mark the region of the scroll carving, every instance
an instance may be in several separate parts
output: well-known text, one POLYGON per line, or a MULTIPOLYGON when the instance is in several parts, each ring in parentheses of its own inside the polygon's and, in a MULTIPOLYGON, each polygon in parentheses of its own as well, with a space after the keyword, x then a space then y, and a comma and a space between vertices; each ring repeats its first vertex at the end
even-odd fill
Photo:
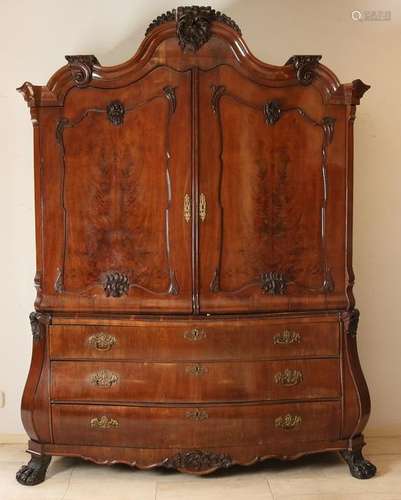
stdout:
POLYGON ((298 81, 303 85, 309 85, 313 81, 315 74, 314 70, 320 60, 322 56, 320 55, 294 55, 286 62, 286 66, 292 64, 296 72, 296 76, 298 81))
POLYGON ((286 293, 287 285, 287 280, 283 272, 272 272, 262 273, 260 277, 261 287, 264 293, 272 295, 283 295, 286 293))
POLYGON ((103 283, 104 290, 107 297, 120 297, 125 294, 128 294, 128 292, 130 285, 129 279, 127 275, 119 272, 108 272, 105 277, 103 283))
POLYGON ((117 101, 113 101, 106 107, 107 116, 109 120, 113 125, 117 126, 122 125, 124 120, 125 110, 124 106, 121 102, 116 100, 117 101))
POLYGON ((67 61, 71 71, 73 79, 76 85, 80 87, 83 87, 89 84, 92 79, 93 69, 93 65, 101 65, 97 59, 94 55, 67 55, 65 57, 67 61))
POLYGON ((227 468, 231 466, 233 462, 231 457, 227 454, 222 454, 199 450, 190 450, 192 451, 181 452, 166 460, 163 465, 168 468, 181 469, 185 469, 195 471, 199 471, 217 468, 227 468))
POLYGON ((163 88, 163 90, 164 94, 168 101, 170 106, 170 112, 171 114, 175 112, 176 108, 176 101, 175 88, 173 87, 167 86, 163 88))

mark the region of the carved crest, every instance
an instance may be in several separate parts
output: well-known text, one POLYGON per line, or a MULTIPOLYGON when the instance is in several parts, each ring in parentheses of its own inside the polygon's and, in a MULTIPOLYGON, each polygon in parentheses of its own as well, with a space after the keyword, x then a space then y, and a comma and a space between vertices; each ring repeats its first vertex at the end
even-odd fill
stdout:
POLYGON ((322 56, 320 55, 293 55, 286 63, 286 65, 292 64, 296 72, 296 76, 299 82, 303 85, 308 85, 312 82, 315 75, 314 70, 320 60, 322 56))
POLYGON ((153 20, 146 31, 145 36, 149 35, 152 30, 161 25, 167 22, 176 21, 176 30, 180 45, 185 51, 195 52, 205 43, 210 39, 210 22, 215 21, 223 23, 235 30, 241 36, 241 32, 237 24, 229 17, 224 14, 209 7, 195 6, 184 6, 166 12, 153 20))
POLYGON ((281 114, 281 110, 280 105, 277 101, 272 100, 272 101, 265 104, 264 107, 264 113, 266 122, 270 125, 274 125, 279 119, 281 114))
POLYGON ((285 294, 287 287, 287 280, 285 276, 282 272, 276 272, 272 271, 274 272, 262 273, 261 278, 261 287, 264 293, 272 295, 281 295, 285 294))
POLYGON ((31 312, 29 316, 32 334, 34 342, 38 341, 42 338, 44 331, 44 326, 41 325, 41 322, 48 323, 50 320, 50 316, 47 314, 34 311, 35 312, 31 312))
POLYGON ((128 276, 122 273, 118 272, 108 272, 105 277, 103 283, 104 290, 107 297, 120 297, 124 294, 127 294, 130 286, 129 280, 128 276))
POLYGON ((167 459, 163 465, 168 468, 183 469, 198 471, 207 470, 213 468, 227 468, 232 465, 232 459, 229 455, 225 454, 214 453, 207 451, 195 450, 185 452, 181 452, 171 458, 167 459))
POLYGON ((124 106, 121 102, 116 100, 117 101, 113 101, 109 104, 108 105, 106 110, 108 119, 112 124, 117 126, 122 124, 124 120, 125 110, 124 106))
POLYGON ((92 78, 93 68, 94 65, 101 65, 97 59, 94 55, 67 55, 65 57, 68 63, 71 70, 72 75, 76 85, 81 87, 89 84, 92 78))

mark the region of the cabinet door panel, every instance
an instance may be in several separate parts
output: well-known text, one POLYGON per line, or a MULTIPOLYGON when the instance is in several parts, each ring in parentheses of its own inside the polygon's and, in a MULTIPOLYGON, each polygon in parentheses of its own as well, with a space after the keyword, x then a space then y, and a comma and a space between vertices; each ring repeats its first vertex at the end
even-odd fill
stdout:
MULTIPOLYGON (((200 223, 200 257, 201 307, 202 311, 261 310, 287 310, 293 308, 328 307, 327 298, 335 289, 332 268, 338 262, 330 262, 328 246, 341 245, 341 238, 337 241, 328 242, 327 217, 329 193, 329 165, 333 158, 330 154, 336 119, 326 114, 317 93, 307 92, 298 86, 289 89, 264 87, 241 76, 231 69, 219 68, 202 75, 200 89, 200 191, 206 202, 206 215, 200 223)), ((332 206, 344 217, 344 206, 332 206)), ((344 249, 340 247, 337 255, 344 254, 344 249)))
POLYGON ((190 136, 190 74, 161 67, 152 71, 139 80, 121 89, 74 89, 67 97, 62 116, 57 122, 56 137, 59 153, 57 168, 60 176, 60 192, 52 194, 59 197, 60 225, 52 229, 59 234, 57 268, 52 270, 55 295, 48 301, 52 307, 64 309, 78 308, 143 311, 164 310, 191 312, 192 306, 191 249, 191 226, 185 220, 183 211, 184 195, 190 192, 191 161, 190 136))

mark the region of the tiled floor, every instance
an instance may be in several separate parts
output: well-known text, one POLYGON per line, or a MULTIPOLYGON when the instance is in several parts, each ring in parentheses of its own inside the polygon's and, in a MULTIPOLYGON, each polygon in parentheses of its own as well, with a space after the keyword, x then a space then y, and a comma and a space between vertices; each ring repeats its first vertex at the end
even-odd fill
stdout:
POLYGON ((332 500, 336 499, 363 500, 401 500, 401 436, 393 438, 370 438, 364 454, 379 468, 376 478, 365 481, 358 480, 351 477, 345 464, 334 454, 305 457, 296 461, 284 463, 274 460, 248 468, 235 468, 201 478, 164 470, 140 471, 121 465, 110 467, 96 465, 76 459, 64 458, 54 458, 49 468, 46 481, 40 485, 28 488, 15 482, 15 472, 27 459, 23 445, 0 445, 0 500, 187 500, 267 500, 271 499, 290 500, 332 500))

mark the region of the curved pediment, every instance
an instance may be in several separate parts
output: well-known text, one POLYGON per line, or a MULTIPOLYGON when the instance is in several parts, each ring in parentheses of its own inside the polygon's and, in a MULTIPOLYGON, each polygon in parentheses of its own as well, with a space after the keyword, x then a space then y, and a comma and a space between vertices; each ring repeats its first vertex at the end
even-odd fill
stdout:
POLYGON ((136 80, 158 65, 165 64, 179 70, 184 70, 193 67, 208 69, 217 64, 227 64, 235 66, 237 70, 250 76, 263 85, 275 87, 296 85, 311 86, 319 92, 323 102, 335 104, 358 104, 360 98, 369 87, 359 80, 355 80, 352 84, 341 85, 334 73, 320 63, 321 55, 297 55, 290 57, 283 66, 270 65, 262 62, 252 55, 242 37, 240 29, 235 21, 224 14, 209 7, 194 6, 190 7, 179 7, 159 16, 151 22, 146 32, 145 37, 136 54, 125 63, 110 67, 102 67, 95 55, 66 55, 67 63, 52 76, 46 86, 34 86, 28 82, 18 89, 22 94, 30 107, 41 106, 62 106, 69 91, 75 87, 82 87, 112 88, 127 85, 136 80))

